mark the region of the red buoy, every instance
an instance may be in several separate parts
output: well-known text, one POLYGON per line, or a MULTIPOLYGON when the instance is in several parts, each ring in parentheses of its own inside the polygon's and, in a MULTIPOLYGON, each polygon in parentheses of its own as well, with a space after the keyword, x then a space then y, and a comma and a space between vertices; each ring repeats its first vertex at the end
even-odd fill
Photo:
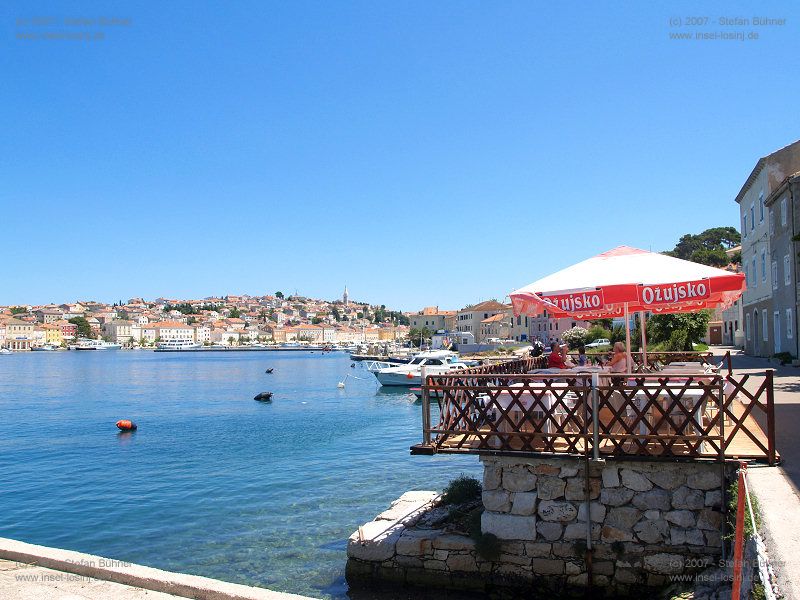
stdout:
POLYGON ((130 420, 120 420, 116 422, 116 426, 123 431, 134 431, 138 428, 136 424, 130 420))

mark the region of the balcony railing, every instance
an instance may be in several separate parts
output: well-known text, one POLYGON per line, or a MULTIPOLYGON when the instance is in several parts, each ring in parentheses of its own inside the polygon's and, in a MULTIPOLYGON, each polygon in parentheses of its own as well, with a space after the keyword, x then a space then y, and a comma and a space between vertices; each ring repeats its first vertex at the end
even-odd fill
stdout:
POLYGON ((601 457, 639 457, 655 459, 717 459, 734 458, 762 460, 774 465, 778 458, 774 440, 774 412, 773 371, 767 371, 758 385, 748 385, 756 380, 748 375, 687 372, 614 374, 600 373, 527 374, 530 369, 542 368, 542 356, 445 375, 428 376, 423 387, 423 443, 411 448, 414 453, 562 454, 601 457), (765 424, 766 434, 757 420, 765 424))

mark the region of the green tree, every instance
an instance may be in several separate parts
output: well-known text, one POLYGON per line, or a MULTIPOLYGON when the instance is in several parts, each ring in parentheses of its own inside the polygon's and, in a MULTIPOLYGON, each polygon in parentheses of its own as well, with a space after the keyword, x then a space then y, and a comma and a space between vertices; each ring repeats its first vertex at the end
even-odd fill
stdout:
POLYGON ((229 312, 228 317, 231 318, 240 318, 241 314, 240 310, 236 307, 232 307, 229 312))
POLYGON ((280 291, 277 291, 275 294, 276 297, 280 299, 282 299, 284 298, 284 294, 280 291))
POLYGON ((422 327, 418 328, 411 328, 408 335, 410 340, 415 347, 420 347, 421 343, 432 338, 433 332, 426 327, 422 327))
POLYGON ((15 306, 10 308, 10 311, 12 315, 22 314, 28 312, 27 308, 19 306, 15 306))
POLYGON ((708 229, 699 234, 686 234, 681 237, 673 250, 663 253, 678 258, 712 266, 726 266, 730 261, 725 251, 737 246, 741 241, 740 233, 733 227, 717 227, 708 229))
POLYGON ((337 306, 334 305, 332 308, 332 312, 331 310, 332 315, 337 322, 341 321, 341 315, 339 311, 337 306))
POLYGON ((90 325, 87 320, 83 317, 74 317, 70 318, 68 322, 76 325, 77 329, 76 333, 77 337, 90 338, 94 338, 94 334, 90 325))
POLYGON ((318 317, 313 317, 311 321, 312 324, 316 325, 320 323, 322 323, 322 318, 318 317))
POLYGON ((692 343, 699 343, 702 337, 706 334, 711 315, 710 311, 704 310, 694 313, 652 315, 647 321, 647 334, 648 342, 655 344, 665 344, 669 350, 684 351, 689 351, 693 349, 692 343))

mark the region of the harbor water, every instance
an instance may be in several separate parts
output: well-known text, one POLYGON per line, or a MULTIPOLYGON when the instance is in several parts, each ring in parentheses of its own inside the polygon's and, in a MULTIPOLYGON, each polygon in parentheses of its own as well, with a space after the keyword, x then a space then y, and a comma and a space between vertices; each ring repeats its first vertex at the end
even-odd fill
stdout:
POLYGON ((347 536, 408 489, 440 489, 460 472, 478 476, 480 469, 476 457, 410 457, 409 446, 421 440, 421 407, 407 391, 379 389, 373 376, 343 353, 156 353, 145 351, 23 353, 0 357, 0 536, 229 581, 324 598, 347 598, 344 576, 347 536), (140 427, 136 432, 117 432, 115 421, 130 418, 140 427), (272 403, 255 402, 252 397, 262 391, 274 392, 272 403))

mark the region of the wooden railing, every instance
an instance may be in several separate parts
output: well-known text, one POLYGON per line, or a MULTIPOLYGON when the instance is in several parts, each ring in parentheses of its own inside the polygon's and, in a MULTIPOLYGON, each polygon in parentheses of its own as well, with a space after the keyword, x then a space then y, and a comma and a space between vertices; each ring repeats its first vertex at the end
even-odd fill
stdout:
MULTIPOLYGON (((646 366, 645 363, 644 354, 640 351, 630 353, 635 366, 634 371, 638 373, 643 372, 655 372, 665 366, 675 362, 699 362, 704 365, 715 366, 713 353, 708 351, 704 352, 692 351, 665 351, 647 352, 646 366)), ((722 365, 727 369, 728 374, 732 374, 732 364, 730 350, 723 356, 722 365)), ((605 361, 613 354, 609 351, 604 353, 587 354, 590 362, 602 356, 605 361)), ((578 356, 577 352, 570 352, 569 355, 575 363, 578 356)))
POLYGON ((616 456, 698 459, 748 458, 775 463, 777 459, 774 438, 774 403, 772 371, 767 371, 763 381, 753 391, 745 387, 750 376, 687 373, 610 375, 603 373, 570 375, 507 373, 482 373, 462 371, 456 374, 427 377, 423 390, 423 443, 412 448, 413 453, 448 452, 530 454, 553 453, 599 457, 616 456), (431 425, 432 400, 438 407, 438 423, 431 425), (766 435, 755 420, 756 415, 767 423, 766 435))

